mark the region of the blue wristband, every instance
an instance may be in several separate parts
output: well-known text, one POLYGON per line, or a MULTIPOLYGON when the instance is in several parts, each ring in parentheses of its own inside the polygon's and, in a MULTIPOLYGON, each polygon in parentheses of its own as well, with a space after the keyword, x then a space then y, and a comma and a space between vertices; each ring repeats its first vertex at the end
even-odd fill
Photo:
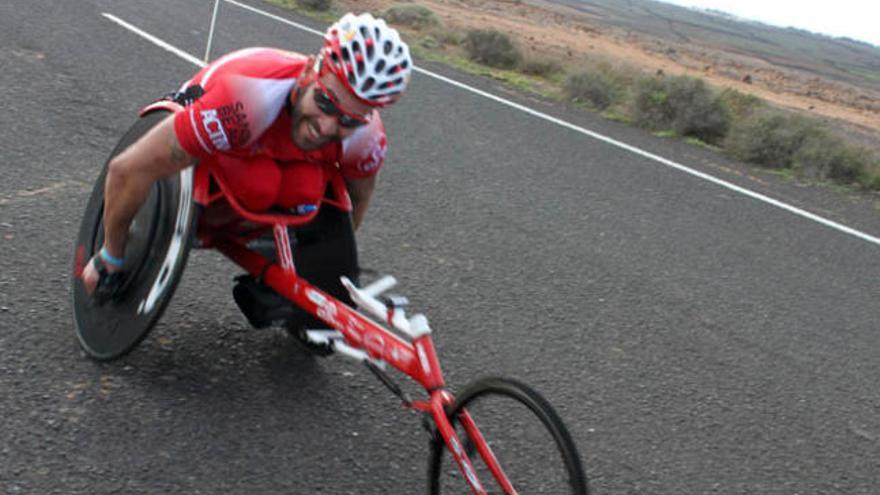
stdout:
POLYGON ((114 267, 121 268, 125 262, 122 258, 118 258, 113 256, 108 253, 105 247, 102 247, 98 255, 102 258, 102 260, 114 266, 114 267))

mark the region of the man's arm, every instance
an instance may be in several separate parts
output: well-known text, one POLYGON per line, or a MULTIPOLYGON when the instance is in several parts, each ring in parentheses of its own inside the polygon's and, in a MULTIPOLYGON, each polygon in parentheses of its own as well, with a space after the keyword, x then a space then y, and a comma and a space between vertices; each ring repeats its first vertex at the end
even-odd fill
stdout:
POLYGON ((353 205, 352 217, 355 230, 359 227, 362 222, 367 209, 376 184, 377 174, 370 177, 359 179, 346 179, 347 188, 353 205))
POLYGON ((105 239, 105 246, 110 254, 122 258, 130 224, 139 209, 145 201, 152 185, 158 179, 175 174, 193 163, 194 158, 182 150, 174 131, 174 117, 170 115, 110 162, 104 191, 105 199, 104 219, 105 239))
MULTIPOLYGON (((182 149, 174 131, 174 119, 172 114, 157 125, 144 136, 110 161, 104 189, 105 206, 104 211, 104 245, 109 255, 122 259, 131 221, 145 201, 154 182, 160 178, 172 175, 193 164, 194 158, 182 149)), ((92 294, 98 282, 99 276, 91 261, 84 267, 83 278, 87 293, 92 294)), ((108 266, 108 270, 115 271, 119 268, 108 266)))

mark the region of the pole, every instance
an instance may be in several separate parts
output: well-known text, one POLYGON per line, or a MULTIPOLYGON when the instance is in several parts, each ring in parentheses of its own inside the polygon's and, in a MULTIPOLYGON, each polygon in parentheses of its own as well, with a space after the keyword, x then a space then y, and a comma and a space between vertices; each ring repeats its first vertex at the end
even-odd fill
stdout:
POLYGON ((215 0, 215 4, 213 12, 207 44, 204 60, 206 64, 209 62, 216 21, 219 9, 220 1, 222 0, 215 0))

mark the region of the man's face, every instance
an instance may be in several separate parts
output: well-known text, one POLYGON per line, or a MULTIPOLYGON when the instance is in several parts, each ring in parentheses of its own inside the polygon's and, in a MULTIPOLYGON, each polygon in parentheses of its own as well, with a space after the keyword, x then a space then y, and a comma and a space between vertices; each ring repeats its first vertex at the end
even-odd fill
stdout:
POLYGON ((352 95, 332 73, 326 73, 319 78, 319 82, 314 82, 302 90, 292 112, 292 139, 299 148, 307 151, 319 148, 331 142, 344 139, 356 129, 340 125, 340 113, 347 113, 351 117, 367 120, 372 112, 373 108, 362 102, 352 95), (328 92, 335 105, 341 112, 333 115, 323 112, 316 102, 316 91, 324 91, 328 92))

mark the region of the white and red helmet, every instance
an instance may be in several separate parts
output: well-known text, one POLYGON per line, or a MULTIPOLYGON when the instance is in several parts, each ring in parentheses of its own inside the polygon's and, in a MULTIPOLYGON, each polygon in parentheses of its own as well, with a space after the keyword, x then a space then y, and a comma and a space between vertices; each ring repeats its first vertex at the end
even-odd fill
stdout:
POLYGON ((412 70, 412 62, 407 44, 402 40, 396 30, 386 25, 384 20, 374 18, 370 13, 356 15, 348 13, 328 28, 321 53, 323 62, 348 88, 353 94, 371 106, 380 107, 393 103, 405 92, 412 70))

